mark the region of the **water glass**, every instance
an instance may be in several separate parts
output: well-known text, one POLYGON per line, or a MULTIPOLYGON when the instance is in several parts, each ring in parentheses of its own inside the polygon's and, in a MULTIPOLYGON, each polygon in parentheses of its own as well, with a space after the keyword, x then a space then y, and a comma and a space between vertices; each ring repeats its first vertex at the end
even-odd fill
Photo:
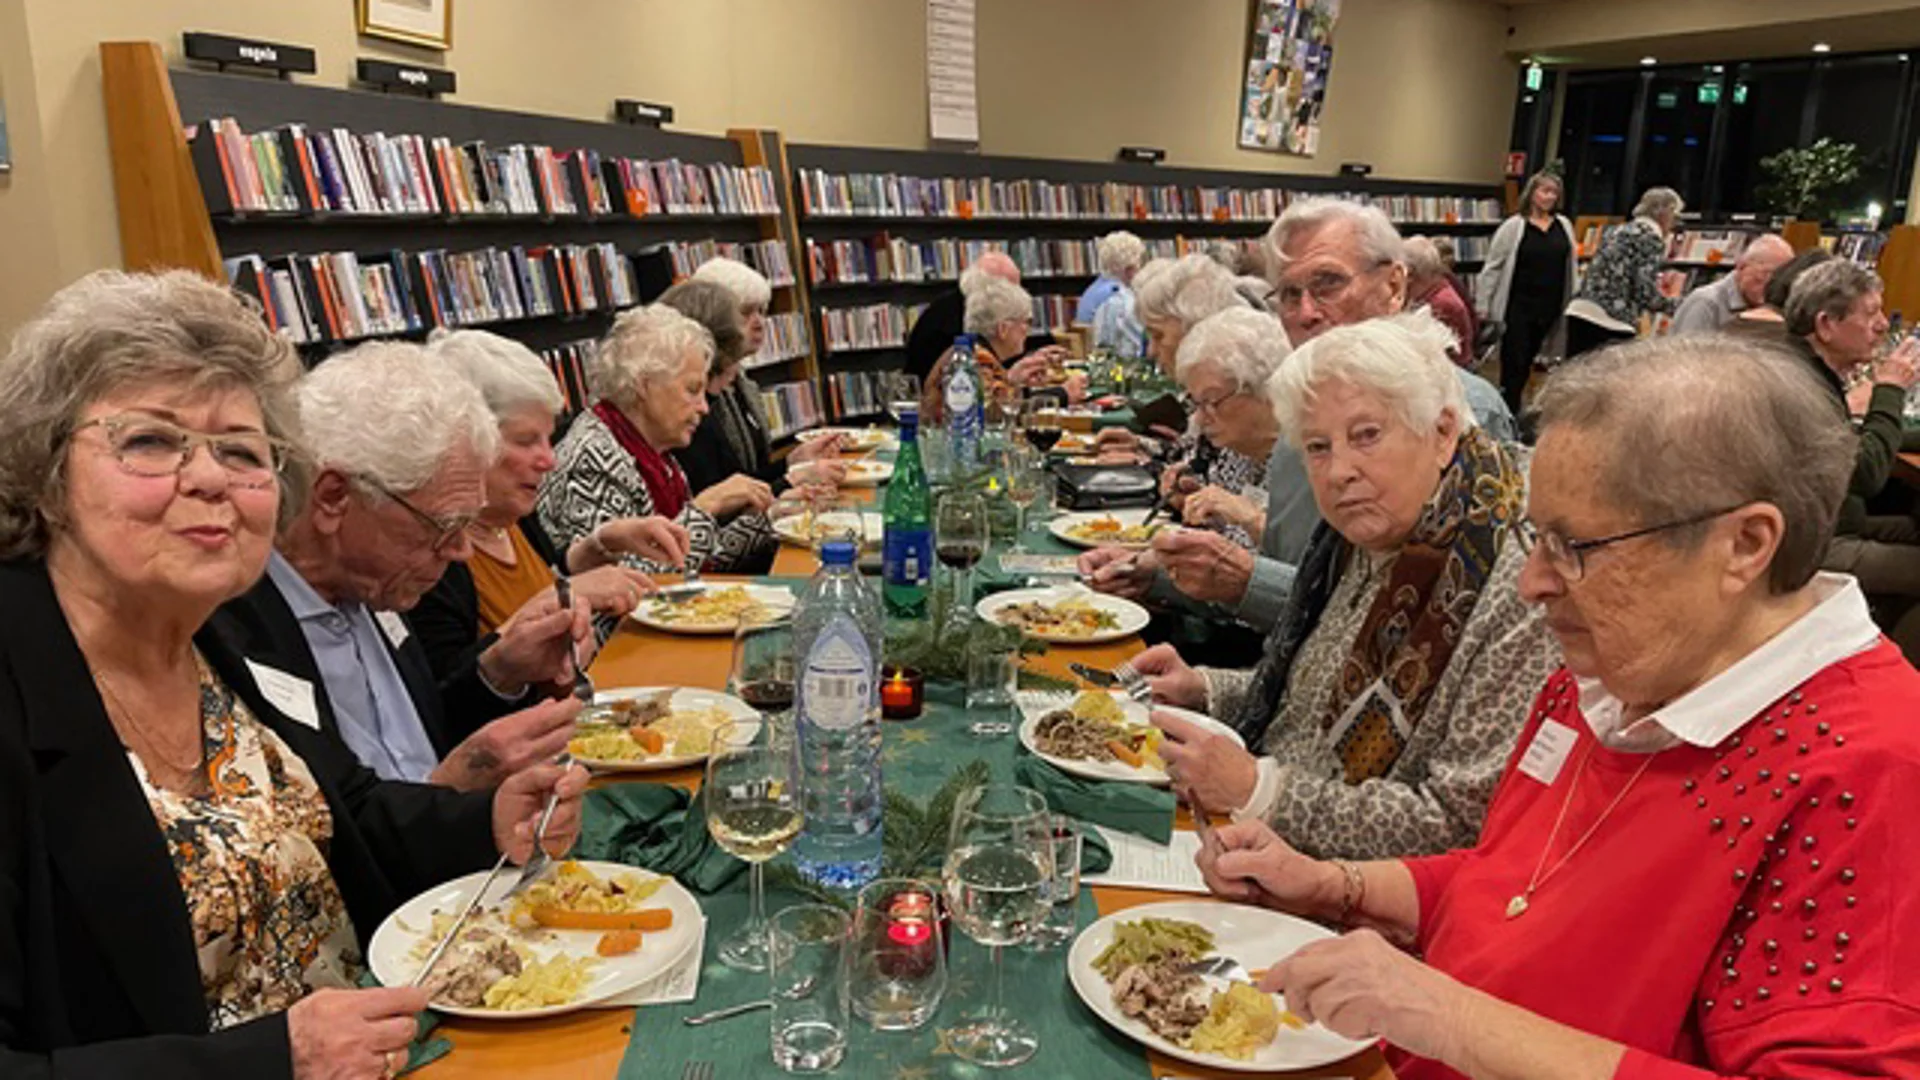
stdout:
POLYGON ((924 880, 879 878, 862 889, 858 896, 853 929, 850 980, 853 1012, 877 1030, 908 1030, 920 1027, 935 1015, 948 984, 938 889, 924 880))
POLYGON ((968 790, 956 801, 943 873, 947 902, 956 927, 990 950, 992 995, 969 1012, 948 1035, 954 1053, 965 1061, 992 1068, 1006 1068, 1029 1060, 1039 1048, 1039 1035, 1027 1022, 1004 1006, 1002 947, 1021 943, 1046 914, 1045 883, 1052 878, 1051 847, 1047 838, 1049 816, 1044 798, 1032 789, 1008 785, 987 785, 968 790))
POLYGON ((1058 947, 1073 939, 1077 930, 1077 916, 1083 836, 1080 825, 1069 815, 1055 813, 1050 818, 1050 839, 1052 850, 1052 873, 1046 885, 1050 908, 1046 917, 1030 934, 1022 948, 1028 951, 1043 951, 1058 947))
POLYGON ((782 1070, 793 1073, 826 1072, 838 1066, 845 1055, 849 1031, 846 957, 850 926, 847 913, 822 903, 789 907, 772 918, 769 939, 771 1022, 770 1036, 772 1059, 782 1070))
POLYGON ((940 427, 923 425, 918 429, 917 440, 924 470, 931 484, 941 484, 948 480, 951 470, 950 440, 947 432, 940 427))
POLYGON ((965 708, 973 715, 968 732, 978 737, 1001 737, 1014 730, 1010 717, 1014 703, 1018 671, 1018 643, 1000 644, 982 640, 968 650, 965 708))

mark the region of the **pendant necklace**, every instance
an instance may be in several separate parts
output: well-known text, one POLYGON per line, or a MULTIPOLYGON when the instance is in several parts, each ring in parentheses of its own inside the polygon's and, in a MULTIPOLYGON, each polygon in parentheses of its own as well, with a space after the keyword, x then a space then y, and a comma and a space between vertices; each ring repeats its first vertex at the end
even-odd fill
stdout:
POLYGON ((1649 767, 1655 755, 1649 754, 1611 802, 1586 831, 1551 868, 1546 868, 1545 863, 1569 811, 1572 799, 1595 744, 1588 742, 1575 775, 1570 783, 1561 808, 1528 884, 1522 892, 1514 895, 1506 905, 1505 914, 1508 919, 1516 919, 1528 910, 1531 896, 1568 862, 1598 830, 1649 767))

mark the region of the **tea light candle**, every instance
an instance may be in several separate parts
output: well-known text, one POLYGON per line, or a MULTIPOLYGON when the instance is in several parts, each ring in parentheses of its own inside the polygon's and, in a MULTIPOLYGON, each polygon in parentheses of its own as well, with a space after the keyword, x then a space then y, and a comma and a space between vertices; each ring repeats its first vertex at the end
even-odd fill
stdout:
POLYGON ((890 720, 911 720, 921 715, 923 708, 924 680, 920 671, 914 668, 888 664, 882 671, 881 698, 884 718, 890 720))

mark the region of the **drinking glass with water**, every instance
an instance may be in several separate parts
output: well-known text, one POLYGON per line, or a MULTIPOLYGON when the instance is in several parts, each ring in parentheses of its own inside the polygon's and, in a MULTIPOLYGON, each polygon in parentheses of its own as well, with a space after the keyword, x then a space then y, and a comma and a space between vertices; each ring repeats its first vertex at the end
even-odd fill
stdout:
POLYGON ((847 913, 829 905, 811 904, 787 908, 773 917, 769 938, 771 1022, 770 1039, 772 1057, 777 1066, 790 1073, 816 1073, 835 1069, 845 1056, 849 1026, 846 956, 850 925, 847 913))

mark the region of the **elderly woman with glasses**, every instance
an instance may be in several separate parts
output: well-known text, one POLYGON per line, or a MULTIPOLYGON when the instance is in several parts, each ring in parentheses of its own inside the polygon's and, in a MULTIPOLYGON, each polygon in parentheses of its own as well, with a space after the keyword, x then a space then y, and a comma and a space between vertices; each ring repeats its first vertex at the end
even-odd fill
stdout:
MULTIPOLYGON (((769 564, 776 544, 766 513, 776 499, 768 483, 740 472, 695 493, 671 452, 688 445, 709 407, 707 387, 715 339, 704 327, 672 308, 656 304, 622 313, 598 350, 588 371, 596 404, 576 419, 556 449, 557 467, 544 483, 537 505, 541 522, 557 543, 572 544, 608 521, 657 515, 673 520, 689 533, 687 564, 713 571, 746 571, 769 564)), ((629 564, 650 572, 679 572, 687 567, 640 558, 629 564)))
POLYGON ((1293 1010, 1351 1036, 1385 1039, 1399 1078, 1608 1078, 1914 1076, 1920 1045, 1920 901, 1908 882, 1919 857, 1920 678, 1875 628, 1856 582, 1818 570, 1853 467, 1853 437, 1810 372, 1772 349, 1706 336, 1648 341, 1607 351, 1559 371, 1544 389, 1528 512, 1539 533, 1519 582, 1527 600, 1543 607, 1566 664, 1542 683, 1477 843, 1431 857, 1341 863, 1306 857, 1257 822, 1228 826, 1199 859, 1209 885, 1222 895, 1363 929, 1298 950, 1262 978, 1293 1010), (1662 447, 1661 469, 1645 469, 1647 446, 1662 447))
POLYGON ((1521 452, 1480 432, 1446 352, 1452 334, 1423 312, 1331 329, 1290 354, 1269 384, 1280 429, 1300 453, 1323 523, 1312 535, 1284 611, 1252 672, 1190 668, 1170 646, 1154 646, 1132 661, 1163 702, 1202 710, 1231 723, 1245 744, 1157 712, 1153 719, 1170 737, 1162 752, 1176 781, 1200 807, 1263 822, 1303 850, 1322 855, 1381 857, 1444 851, 1473 841, 1534 687, 1552 664, 1547 631, 1540 614, 1521 603, 1515 585, 1526 556, 1517 531, 1527 484, 1521 452))
MULTIPOLYGON (((1004 405, 1026 389, 1047 386, 1066 351, 1052 344, 1029 353, 1027 346, 1033 327, 1033 298, 1021 285, 985 273, 969 278, 965 292, 964 331, 973 338, 975 359, 985 402, 1004 405)), ((924 423, 945 423, 945 381, 950 353, 935 363, 923 389, 921 418, 924 423)), ((1057 401, 1062 393, 1069 402, 1084 397, 1085 376, 1077 374, 1068 377, 1064 389, 1051 391, 1057 401)))
POLYGON ((363 943, 390 910, 416 892, 533 849, 532 823, 550 791, 562 796, 546 845, 559 854, 575 835, 585 772, 541 764, 476 794, 380 780, 312 726, 318 705, 313 684, 244 660, 203 627, 215 608, 248 589, 264 570, 277 523, 289 520, 305 492, 306 469, 290 452, 297 426, 291 390, 301 368, 291 349, 229 291, 179 271, 157 277, 99 273, 62 290, 15 339, 0 374, 0 726, 0 1074, 11 1076, 293 1077, 297 1080, 372 1080, 402 1066, 428 993, 411 988, 355 989, 365 967, 363 943))

